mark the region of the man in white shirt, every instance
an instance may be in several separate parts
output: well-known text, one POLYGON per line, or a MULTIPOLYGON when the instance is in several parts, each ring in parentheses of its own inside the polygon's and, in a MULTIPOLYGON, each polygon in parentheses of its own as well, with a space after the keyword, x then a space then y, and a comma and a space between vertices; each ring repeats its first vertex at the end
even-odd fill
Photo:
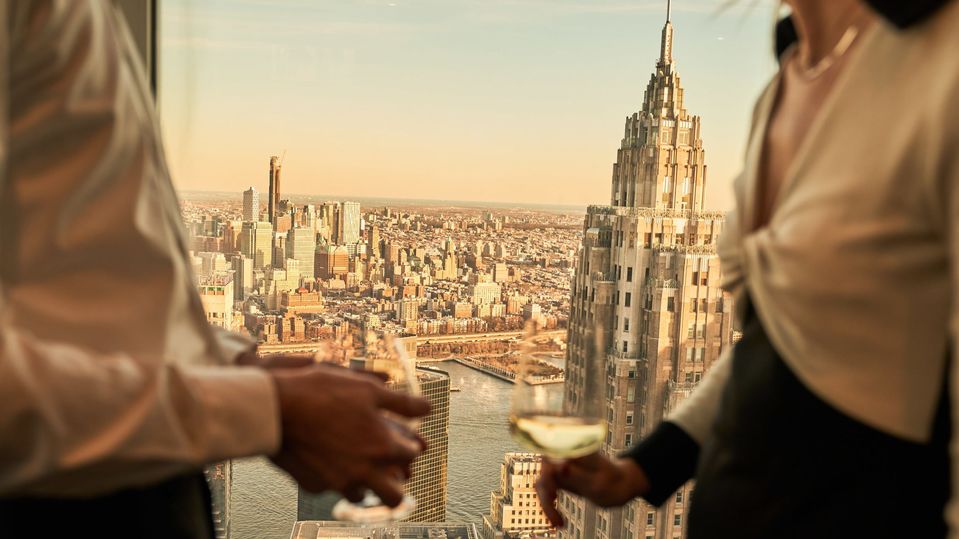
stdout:
POLYGON ((428 403, 388 392, 377 378, 329 366, 276 369, 234 365, 237 358, 251 353, 252 343, 208 325, 193 283, 177 201, 168 173, 144 71, 121 17, 107 0, 38 0, 0 3, 0 243, 0 536, 27 527, 41 530, 44 518, 63 518, 79 535, 155 537, 201 537, 210 535, 206 488, 198 471, 204 464, 237 457, 269 455, 308 490, 335 489, 354 499, 369 487, 394 506, 402 497, 398 475, 423 449, 413 434, 386 422, 382 409, 413 417, 427 413, 428 403))

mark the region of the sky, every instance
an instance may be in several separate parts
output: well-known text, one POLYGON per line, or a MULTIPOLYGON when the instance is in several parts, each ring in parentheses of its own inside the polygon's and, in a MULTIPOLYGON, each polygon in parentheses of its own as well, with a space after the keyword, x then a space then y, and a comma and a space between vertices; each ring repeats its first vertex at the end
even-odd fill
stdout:
MULTIPOLYGON (((626 117, 638 110, 658 53, 666 0, 304 0, 166 0, 160 4, 160 109, 166 149, 176 186, 182 190, 241 191, 250 186, 267 191, 269 155, 283 155, 283 192, 294 194, 556 204, 608 204, 611 174, 626 117)), ((771 51, 772 5, 769 0, 741 0, 724 9, 727 0, 675 0, 671 11, 675 32, 674 55, 690 113, 702 116, 708 178, 707 207, 727 210, 731 203, 731 181, 740 169, 752 104, 775 68, 771 51)))

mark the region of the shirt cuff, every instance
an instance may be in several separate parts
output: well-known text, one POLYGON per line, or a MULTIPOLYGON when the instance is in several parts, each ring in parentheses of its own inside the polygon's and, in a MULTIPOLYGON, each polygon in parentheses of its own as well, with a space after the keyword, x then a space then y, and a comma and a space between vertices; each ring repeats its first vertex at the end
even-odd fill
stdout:
POLYGON ((263 369, 248 367, 225 368, 221 367, 198 367, 191 370, 191 375, 204 409, 207 441, 207 462, 258 455, 274 455, 279 451, 281 444, 280 416, 277 390, 270 374, 263 369))
POLYGON ((622 456, 632 458, 643 470, 649 479, 650 490, 643 498, 652 505, 661 506, 681 486, 694 476, 700 451, 700 445, 681 428, 672 422, 664 421, 651 434, 636 445, 625 452, 622 456))

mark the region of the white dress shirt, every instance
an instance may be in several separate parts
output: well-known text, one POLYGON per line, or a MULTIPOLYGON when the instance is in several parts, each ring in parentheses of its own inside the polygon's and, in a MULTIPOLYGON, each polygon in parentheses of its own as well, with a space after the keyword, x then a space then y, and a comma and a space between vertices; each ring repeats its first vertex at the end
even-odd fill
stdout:
POLYGON ((0 3, 0 343, 0 495, 90 495, 155 481, 216 460, 277 451, 280 434, 275 389, 268 375, 259 369, 225 366, 250 343, 208 325, 193 282, 177 199, 167 170, 154 108, 140 61, 122 18, 107 1, 93 0, 38 0, 0 3))

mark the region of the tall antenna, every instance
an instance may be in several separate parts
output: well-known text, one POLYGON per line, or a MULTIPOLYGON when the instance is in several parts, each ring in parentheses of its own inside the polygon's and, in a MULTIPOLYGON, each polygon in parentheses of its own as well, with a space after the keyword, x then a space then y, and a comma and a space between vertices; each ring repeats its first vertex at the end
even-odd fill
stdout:
POLYGON ((670 22, 671 18, 671 0, 667 0, 667 13, 666 22, 670 22))

